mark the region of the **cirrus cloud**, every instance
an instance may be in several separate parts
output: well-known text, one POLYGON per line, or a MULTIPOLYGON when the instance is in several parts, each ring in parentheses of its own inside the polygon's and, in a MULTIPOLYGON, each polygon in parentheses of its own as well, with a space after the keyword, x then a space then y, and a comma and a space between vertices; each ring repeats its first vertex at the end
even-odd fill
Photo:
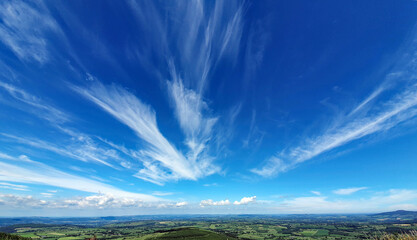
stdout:
POLYGON ((367 187, 357 187, 355 188, 350 188, 338 189, 333 191, 334 194, 343 195, 349 195, 357 192, 363 190, 367 189, 367 187))

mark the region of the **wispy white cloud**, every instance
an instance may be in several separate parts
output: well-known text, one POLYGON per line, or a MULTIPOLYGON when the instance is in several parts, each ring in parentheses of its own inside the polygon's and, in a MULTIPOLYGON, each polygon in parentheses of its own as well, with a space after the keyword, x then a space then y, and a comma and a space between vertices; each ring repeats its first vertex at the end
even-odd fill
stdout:
POLYGON ((309 191, 313 194, 319 196, 321 195, 321 192, 317 191, 309 191))
MULTIPOLYGON (((205 2, 201 1, 177 2, 169 5, 169 11, 159 12, 156 7, 151 4, 145 8, 138 2, 131 1, 129 3, 139 25, 156 44, 144 41, 145 48, 141 49, 140 60, 148 67, 147 61, 143 60, 144 56, 153 59, 157 56, 168 63, 169 75, 167 83, 170 99, 177 119, 181 128, 185 135, 185 143, 189 149, 185 156, 189 162, 199 161, 199 165, 210 166, 214 173, 221 170, 211 164, 213 158, 209 153, 212 144, 227 138, 220 132, 214 133, 214 126, 219 123, 219 118, 210 114, 212 111, 204 99, 204 93, 210 77, 218 62, 223 59, 229 59, 233 60, 237 58, 243 27, 243 7, 241 3, 235 2, 205 2), (169 27, 164 27, 163 21, 170 21, 169 27), (153 26, 150 31, 148 21, 152 19, 153 26), (168 39, 176 41, 175 44, 168 44, 168 39)), ((155 67, 151 67, 158 77, 164 78, 165 72, 155 67)), ((154 171, 154 175, 159 174, 154 171)))
POLYGON ((48 44, 46 39, 49 33, 59 33, 60 31, 58 25, 53 18, 51 18, 45 6, 40 2, 8 1, 2 1, 0 5, 0 17, 2 20, 0 24, 0 41, 10 49, 19 59, 27 61, 29 60, 33 60, 40 63, 45 63, 50 57, 49 55, 48 44))
POLYGON ((359 187, 355 188, 350 188, 338 189, 333 191, 334 194, 343 195, 349 195, 359 191, 367 189, 367 187, 359 187))
MULTIPOLYGON (((70 136, 70 143, 65 146, 61 146, 62 149, 66 149, 70 152, 74 153, 81 160, 93 162, 103 164, 116 169, 120 168, 115 166, 116 163, 125 168, 130 168, 131 165, 133 165, 130 159, 120 157, 120 153, 127 154, 118 146, 105 142, 108 146, 103 146, 103 144, 99 144, 104 141, 99 137, 92 136, 67 128, 58 126, 58 129, 70 136)), ((131 153, 128 157, 135 158, 131 153)))
POLYGON ((113 148, 118 150, 120 152, 130 157, 134 158, 138 158, 139 154, 138 151, 126 148, 124 145, 119 145, 112 142, 108 140, 104 139, 100 137, 97 137, 100 141, 108 145, 113 148))
POLYGON ((337 129, 332 129, 320 136, 313 139, 309 139, 304 145, 294 148, 288 153, 273 157, 268 160, 265 166, 259 169, 252 169, 252 172, 266 177, 270 177, 293 168, 304 161, 309 160, 325 152, 341 146, 354 140, 362 138, 378 132, 386 131, 399 124, 416 116, 417 112, 416 108, 417 104, 417 85, 411 85, 409 89, 399 94, 391 100, 385 103, 386 109, 370 116, 360 118, 343 124, 337 129), (280 158, 285 158, 285 161, 280 158))
POLYGON ((55 195, 53 193, 45 192, 41 193, 40 194, 44 197, 52 197, 55 195))
POLYGON ((232 204, 237 205, 245 205, 256 201, 256 196, 251 196, 253 197, 246 197, 242 198, 240 201, 236 201, 232 204))
POLYGON ((0 188, 7 189, 15 190, 20 191, 29 191, 28 187, 24 185, 11 184, 11 183, 4 182, 0 182, 0 188))
POLYGON ((156 76, 163 76, 155 66, 148 66, 149 59, 154 59, 158 56, 162 62, 167 59, 174 62, 175 67, 181 71, 184 75, 185 84, 188 89, 192 89, 200 95, 206 86, 211 72, 216 66, 221 59, 229 59, 233 60, 237 58, 243 29, 244 4, 234 1, 216 2, 190 1, 169 3, 169 6, 163 5, 156 6, 152 3, 144 3, 133 1, 128 1, 129 5, 139 27, 149 38, 142 41, 143 46, 139 46, 138 55, 142 64, 154 71, 158 72, 156 76), (169 25, 164 24, 169 21, 169 25))
POLYGON ((221 139, 227 139, 226 133, 214 137, 213 128, 219 119, 208 114, 210 110, 207 103, 202 99, 211 75, 219 61, 226 58, 233 59, 237 58, 243 27, 242 19, 243 15, 243 5, 229 2, 215 2, 209 4, 205 2, 195 1, 176 4, 177 11, 173 11, 172 15, 173 19, 182 19, 180 27, 175 27, 176 39, 180 39, 176 49, 171 51, 173 53, 180 52, 180 57, 168 55, 171 81, 168 81, 168 88, 177 118, 181 128, 186 136, 186 143, 190 150, 186 157, 190 159, 199 159, 210 164, 211 158, 205 152, 211 143, 221 139))
MULTIPOLYGON (((59 124, 70 120, 70 116, 57 108, 50 105, 46 103, 41 99, 11 84, 6 83, 0 81, 0 87, 8 93, 14 100, 18 100, 20 102, 24 104, 20 106, 16 106, 23 110, 31 113, 54 124, 59 124)), ((11 102, 11 103, 15 105, 15 102, 11 102)))
POLYGON ((401 209, 399 210, 413 211, 417 211, 417 205, 410 203, 405 203, 407 204, 403 204, 393 205, 389 206, 388 209, 390 211, 395 211, 401 209))
MULTIPOLYGON (((375 89, 370 93, 368 97, 367 97, 356 105, 356 107, 347 115, 350 116, 363 112, 367 110, 371 107, 371 103, 378 99, 379 96, 383 94, 383 93, 396 86, 396 83, 403 78, 410 78, 410 73, 404 74, 404 72, 402 71, 396 71, 398 72, 394 72, 387 74, 387 75, 382 83, 375 89)), ((408 65, 413 64, 414 64, 412 60, 408 65)), ((412 80, 410 79, 406 79, 406 81, 412 80)), ((401 65, 403 64, 401 61, 401 65)))
POLYGON ((413 189, 391 189, 391 190, 383 192, 379 192, 374 196, 371 199, 370 203, 374 202, 377 204, 390 204, 388 205, 394 204, 407 203, 405 202, 413 201, 417 200, 417 190, 413 189))
POLYGON ((129 160, 138 158, 138 153, 112 143, 99 137, 93 137, 89 135, 67 127, 68 123, 72 122, 73 118, 65 112, 51 105, 26 91, 8 83, 0 82, 0 88, 4 89, 13 99, 19 101, 11 101, 10 104, 49 122, 51 126, 66 135, 60 142, 65 142, 65 144, 61 145, 43 140, 33 138, 26 136, 15 136, 11 134, 4 133, 3 136, 21 143, 42 149, 48 150, 61 155, 87 162, 93 162, 106 165, 113 168, 117 168, 114 162, 125 168, 131 168, 135 161, 129 160), (129 156, 129 158, 120 158, 119 153, 129 156), (105 143, 108 146, 102 146, 101 142, 105 143), (17 102, 22 104, 16 105, 17 102))
POLYGON ((376 193, 372 197, 357 199, 330 199, 325 196, 303 197, 299 197, 285 200, 279 203, 275 210, 281 213, 368 213, 402 209, 401 207, 405 207, 410 210, 415 210, 412 203, 417 200, 417 190, 397 189, 392 189, 392 190, 376 193))
MULTIPOLYGON (((201 98, 201 96, 194 91, 184 87, 181 79, 173 72, 174 81, 168 83, 169 88, 175 109, 175 113, 178 120, 180 124, 181 128, 187 136, 192 140, 199 137, 199 135, 207 136, 210 132, 213 125, 216 121, 216 118, 206 119, 202 115, 202 110, 207 110, 208 106, 201 98)), ((188 143, 189 146, 195 144, 188 143)))
POLYGON ((252 172, 261 176, 266 177, 270 177, 274 176, 279 173, 287 171, 292 165, 286 163, 282 160, 280 158, 274 157, 270 157, 264 164, 261 168, 257 168, 251 169, 251 173, 252 172))
POLYGON ((252 112, 250 124, 248 133, 247 137, 243 140, 243 147, 249 147, 249 144, 251 149, 255 149, 259 147, 262 142, 265 135, 265 132, 262 132, 256 125, 256 112, 253 108, 252 112))
POLYGON ((9 181, 23 183, 28 183, 46 185, 94 193, 105 193, 140 199, 144 201, 156 201, 160 199, 150 195, 135 193, 124 191, 109 185, 96 181, 82 177, 66 173, 38 162, 28 163, 19 166, 1 161, 0 158, 0 181, 9 181))
POLYGON ((174 71, 173 75, 174 79, 173 82, 169 82, 168 84, 175 111, 176 118, 178 119, 180 126, 186 137, 185 142, 190 150, 187 155, 187 160, 194 162, 199 161, 200 164, 211 165, 211 158, 205 154, 208 142, 211 140, 213 126, 217 121, 216 117, 205 117, 203 112, 208 110, 207 104, 203 101, 201 96, 194 91, 184 87, 181 80, 174 71))
MULTIPOLYGON (((243 6, 238 3, 224 2, 217 2, 209 3, 197 1, 177 3, 175 6, 176 10, 171 13, 172 19, 182 19, 182 21, 175 21, 174 25, 181 22, 181 26, 173 26, 173 32, 180 41, 175 45, 177 49, 170 49, 167 54, 170 73, 170 79, 167 85, 175 115, 186 138, 185 142, 190 150, 186 155, 190 161, 198 161, 203 165, 211 166, 215 172, 221 170, 211 165, 213 158, 209 152, 213 144, 224 146, 225 140, 229 138, 231 127, 225 132, 221 126, 217 126, 218 131, 214 132, 214 126, 219 124, 219 118, 210 114, 212 111, 204 99, 205 89, 209 83, 210 77, 219 61, 223 59, 233 59, 237 58, 243 27, 243 6), (170 55, 178 52, 182 53, 178 55, 170 55)), ((235 116, 240 108, 232 109, 231 116, 235 116)), ((169 36, 170 32, 167 32, 164 36, 169 36)))
POLYGON ((175 26, 173 33, 179 41, 176 49, 171 52, 181 52, 179 61, 175 63, 176 67, 188 75, 184 76, 185 80, 189 83, 192 89, 201 94, 206 86, 210 73, 220 60, 226 57, 235 58, 237 57, 243 26, 242 20, 243 14, 243 7, 238 2, 216 2, 210 3, 199 1, 194 1, 190 2, 176 2, 175 10, 171 13, 173 19, 180 19, 180 21, 176 20, 175 23, 180 23, 182 26, 175 26))
POLYGON ((386 88, 386 84, 383 84, 376 89, 365 99, 356 106, 349 114, 350 115, 352 115, 356 113, 361 110, 380 95, 386 88))
POLYGON ((14 160, 15 158, 7 154, 0 152, 0 159, 14 160))
POLYGON ((229 200, 227 198, 226 200, 214 201, 211 199, 207 199, 209 200, 202 200, 200 203, 200 207, 211 206, 222 206, 229 205, 231 204, 229 200))
POLYGON ((96 83, 89 88, 85 88, 74 87, 74 90, 103 109, 121 122, 129 127, 136 133, 138 137, 145 141, 148 145, 145 149, 140 151, 142 161, 145 168, 141 169, 135 176, 142 179, 158 184, 162 184, 168 180, 187 179, 195 180, 200 177, 214 173, 217 170, 204 160, 202 161, 195 161, 188 159, 165 138, 160 131, 157 124, 154 110, 150 107, 142 102, 131 93, 115 85, 109 86, 105 86, 100 83, 96 83))
POLYGON ((347 211, 346 208, 352 210, 352 203, 348 202, 338 201, 331 201, 327 200, 327 197, 323 196, 317 196, 313 197, 300 197, 288 200, 283 201, 277 209, 286 213, 323 213, 342 212, 347 211))
POLYGON ((218 186, 218 184, 216 183, 209 183, 207 184, 203 184, 203 186, 208 187, 218 186))
POLYGON ((12 141, 23 144, 40 149, 42 149, 67 157, 74 159, 79 160, 86 162, 94 162, 102 164, 110 167, 115 168, 112 164, 107 161, 108 158, 115 158, 117 157, 114 151, 110 150, 106 150, 96 147, 92 142, 86 141, 82 141, 82 144, 71 144, 62 146, 58 146, 54 143, 28 137, 20 137, 9 134, 4 133, 0 133, 3 138, 3 141, 12 141))
POLYGON ((155 191, 152 193, 152 195, 157 196, 167 196, 175 194, 172 192, 167 192, 155 191))
POLYGON ((265 177, 271 177, 294 168, 306 161, 351 142, 371 135, 389 130, 398 125, 417 116, 417 86, 414 70, 417 66, 417 50, 413 49, 408 49, 414 54, 405 54, 412 57, 406 57, 407 61, 401 61, 402 63, 394 74, 387 74, 386 79, 381 86, 377 87, 365 100, 361 102, 348 113, 340 116, 320 134, 314 137, 307 137, 302 143, 287 150, 279 152, 264 162, 263 166, 251 170, 252 172, 265 177), (386 93, 386 96, 379 98, 383 92, 389 89, 395 89, 395 92, 386 93))
POLYGON ((255 80, 256 73, 263 61, 265 49, 266 49, 266 45, 269 41, 270 36, 270 32, 265 28, 269 23, 268 17, 264 16, 266 17, 260 21, 255 22, 251 23, 250 29, 248 34, 248 38, 246 43, 246 47, 244 55, 245 57, 244 59, 245 63, 243 81, 244 91, 247 92, 250 80, 255 80))

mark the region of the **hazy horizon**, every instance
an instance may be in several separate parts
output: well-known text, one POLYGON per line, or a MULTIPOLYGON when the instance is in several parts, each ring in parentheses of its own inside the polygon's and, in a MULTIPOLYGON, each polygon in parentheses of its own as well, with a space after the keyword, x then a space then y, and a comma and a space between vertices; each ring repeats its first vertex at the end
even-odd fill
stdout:
MULTIPOLYGON (((207 216, 261 216, 293 216, 298 215, 335 216, 364 215, 364 216, 384 213, 386 212, 380 212, 358 213, 297 213, 270 213, 272 214, 264 213, 179 213, 181 214, 175 213, 155 214, 151 214, 113 215, 80 215, 81 212, 70 215, 58 215, 60 216, 47 215, 43 216, 39 215, 24 215, 18 216, 14 215, 10 216, 0 216, 0 219, 26 218, 54 218, 58 219, 63 218, 87 218, 104 218, 108 217, 112 218, 135 217, 163 217, 173 217, 181 219, 182 216, 188 217, 207 216)), ((395 210, 390 212, 403 211, 401 210, 395 210)), ((149 218, 154 220, 156 218, 149 218)), ((410 212, 415 212, 414 210, 410 212)), ((167 219, 163 218, 161 219, 167 219)))

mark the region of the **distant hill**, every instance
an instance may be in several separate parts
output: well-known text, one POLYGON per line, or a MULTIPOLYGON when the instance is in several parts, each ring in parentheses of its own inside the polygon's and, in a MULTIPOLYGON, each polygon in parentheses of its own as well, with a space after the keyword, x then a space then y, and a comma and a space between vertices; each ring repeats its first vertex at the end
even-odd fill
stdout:
MULTIPOLYGON (((6 226, 0 227, 0 232, 9 233, 15 233, 17 228, 29 228, 27 227, 34 228, 43 228, 57 226, 59 225, 47 224, 41 224, 35 223, 37 224, 17 224, 6 226)), ((1 240, 1 237, 0 239, 1 240)))
POLYGON ((417 216, 417 211, 410 211, 402 210, 398 210, 396 211, 386 212, 375 214, 372 215, 374 216, 385 215, 389 215, 394 216, 392 215, 399 216, 409 215, 413 215, 417 216))
POLYGON ((386 212, 375 214, 369 215, 370 217, 375 218, 382 221, 400 221, 417 220, 417 211, 412 211, 400 210, 396 210, 398 211, 386 212))

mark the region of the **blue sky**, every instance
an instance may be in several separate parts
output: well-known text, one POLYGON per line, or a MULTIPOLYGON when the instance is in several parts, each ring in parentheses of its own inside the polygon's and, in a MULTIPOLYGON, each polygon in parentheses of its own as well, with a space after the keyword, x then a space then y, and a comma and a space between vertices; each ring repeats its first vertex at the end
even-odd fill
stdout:
POLYGON ((413 1, 252 1, 78 1, 1 1, 0 9, 0 215, 5 216, 74 216, 205 213, 363 213, 402 209, 417 210, 417 117, 417 3, 413 1))

